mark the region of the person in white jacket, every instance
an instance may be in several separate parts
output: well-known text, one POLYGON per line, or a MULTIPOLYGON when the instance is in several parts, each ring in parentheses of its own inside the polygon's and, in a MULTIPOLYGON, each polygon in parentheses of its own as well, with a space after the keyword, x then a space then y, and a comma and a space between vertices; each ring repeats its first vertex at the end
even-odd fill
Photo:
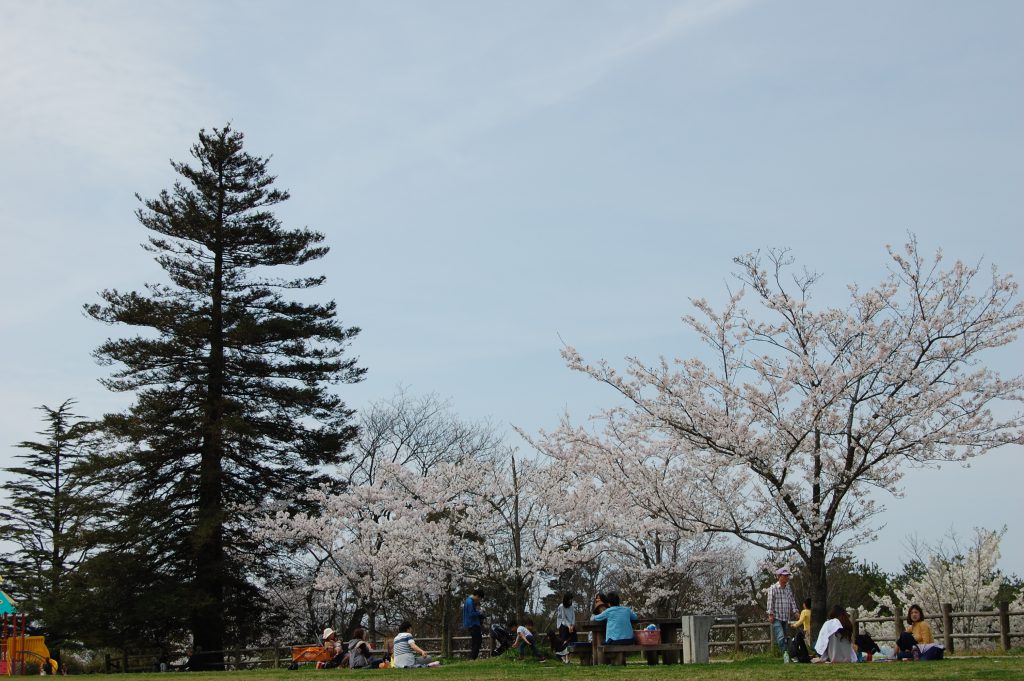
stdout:
POLYGON ((842 606, 835 605, 829 613, 829 619, 823 624, 814 647, 819 656, 812 661, 836 663, 857 662, 857 658, 853 646, 853 624, 848 614, 842 606))

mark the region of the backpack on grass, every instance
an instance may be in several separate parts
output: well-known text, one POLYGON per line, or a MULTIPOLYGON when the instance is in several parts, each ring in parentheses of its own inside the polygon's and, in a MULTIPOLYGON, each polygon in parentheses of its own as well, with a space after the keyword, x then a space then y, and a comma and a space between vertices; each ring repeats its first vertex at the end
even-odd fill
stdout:
POLYGON ((805 641, 803 635, 797 635, 788 639, 787 644, 787 648, 791 661, 797 663, 810 663, 811 658, 805 641))

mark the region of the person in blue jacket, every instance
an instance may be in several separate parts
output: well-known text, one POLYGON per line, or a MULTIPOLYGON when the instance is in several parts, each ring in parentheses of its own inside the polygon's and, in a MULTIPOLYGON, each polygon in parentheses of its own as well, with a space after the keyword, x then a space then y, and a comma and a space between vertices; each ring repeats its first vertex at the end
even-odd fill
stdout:
POLYGON ((617 592, 609 592, 607 596, 608 608, 602 612, 593 616, 594 621, 606 621, 605 644, 609 645, 626 644, 635 644, 635 635, 631 624, 639 619, 632 609, 621 605, 620 597, 617 592))
POLYGON ((474 589, 466 599, 463 605, 463 628, 469 632, 471 639, 471 644, 470 659, 475 660, 478 658, 481 646, 482 638, 482 624, 481 617, 483 612, 480 606, 483 594, 480 589, 474 589))

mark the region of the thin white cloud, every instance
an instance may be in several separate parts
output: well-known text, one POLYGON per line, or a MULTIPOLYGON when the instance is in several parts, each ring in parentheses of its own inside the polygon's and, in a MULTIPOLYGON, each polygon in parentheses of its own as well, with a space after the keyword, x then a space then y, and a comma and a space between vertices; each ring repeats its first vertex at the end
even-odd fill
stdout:
POLYGON ((198 17, 188 8, 169 3, 41 2, 27 1, 0 3, 0 88, 5 106, 0 107, 0 150, 8 157, 28 158, 40 146, 64 148, 80 152, 90 164, 104 167, 131 168, 140 157, 151 166, 153 155, 166 156, 168 134, 193 134, 197 121, 205 122, 209 91, 186 70, 198 17))
POLYGON ((573 45, 572 37, 555 32, 545 43, 541 37, 529 45, 506 43, 495 48, 524 53, 516 63, 516 70, 506 75, 499 73, 473 84, 472 97, 467 100, 463 83, 438 82, 438 90, 461 94, 459 105, 444 108, 442 117, 418 122, 410 118, 404 133, 389 138, 351 166, 358 169, 358 175, 346 179, 352 184, 368 184, 395 169, 431 157, 459 163, 459 144, 537 112, 577 98, 601 82, 623 64, 661 46, 685 33, 703 28, 733 16, 754 4, 754 0, 691 0, 654 16, 636 14, 631 22, 605 25, 587 32, 588 42, 573 45), (537 53, 531 56, 527 52, 535 49, 537 53))

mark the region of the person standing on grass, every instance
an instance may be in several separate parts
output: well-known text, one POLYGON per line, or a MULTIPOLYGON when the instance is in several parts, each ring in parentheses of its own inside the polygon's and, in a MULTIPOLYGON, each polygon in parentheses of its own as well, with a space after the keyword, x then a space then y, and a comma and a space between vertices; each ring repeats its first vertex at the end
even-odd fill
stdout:
POLYGON ((776 571, 778 581, 768 589, 767 609, 769 622, 771 623, 773 637, 781 653, 786 657, 786 626, 798 613, 797 602, 789 585, 791 574, 789 568, 784 566, 776 571))
POLYGON ((796 629, 802 629, 804 634, 806 644, 811 647, 811 619, 812 613, 811 608, 812 602, 810 598, 804 599, 798 620, 792 623, 791 626, 796 629))
POLYGON ((463 607, 463 627, 469 634, 471 638, 470 660, 475 660, 478 658, 482 643, 482 610, 480 604, 484 593, 479 589, 474 589, 464 602, 463 607))

